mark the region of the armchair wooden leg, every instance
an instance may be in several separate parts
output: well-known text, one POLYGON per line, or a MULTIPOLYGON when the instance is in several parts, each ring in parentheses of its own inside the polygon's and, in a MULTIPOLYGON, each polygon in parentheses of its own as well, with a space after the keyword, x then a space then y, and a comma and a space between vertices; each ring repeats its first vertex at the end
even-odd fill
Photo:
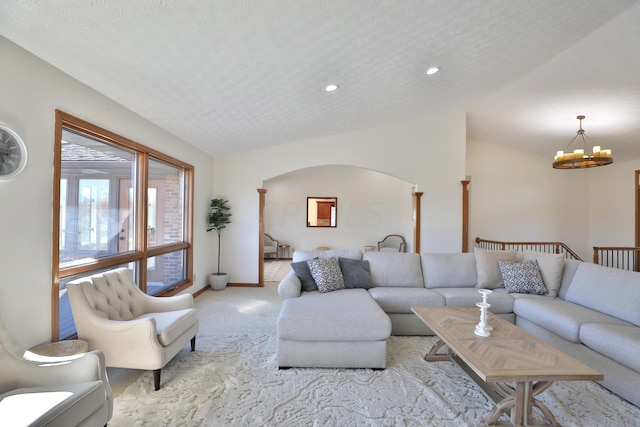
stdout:
POLYGON ((155 392, 156 390, 157 392, 160 388, 160 385, 161 369, 157 369, 153 371, 155 392))
POLYGON ((194 336, 191 340, 191 350, 192 352, 195 351, 196 340, 196 336, 194 336))

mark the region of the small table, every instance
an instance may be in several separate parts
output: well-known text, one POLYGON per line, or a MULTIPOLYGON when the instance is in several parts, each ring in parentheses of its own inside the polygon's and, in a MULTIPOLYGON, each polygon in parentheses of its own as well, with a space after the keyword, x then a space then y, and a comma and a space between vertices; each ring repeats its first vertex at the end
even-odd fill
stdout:
POLYGON ((43 356, 54 357, 58 357, 69 356, 84 353, 90 350, 87 342, 83 340, 63 340, 63 341, 48 343, 31 348, 29 351, 43 356))
POLYGON ((411 307, 412 311, 441 338, 424 358, 428 361, 452 360, 458 363, 463 369, 496 404, 487 417, 487 425, 496 425, 501 415, 510 412, 512 425, 537 425, 541 421, 532 418, 533 407, 537 407, 541 412, 547 424, 558 425, 549 408, 534 397, 547 389, 553 381, 604 380, 602 374, 498 316, 488 312, 488 322, 493 329, 490 336, 484 337, 473 334, 480 317, 480 310, 474 307, 411 307), (441 354, 437 351, 446 344, 449 348, 448 354, 441 354), (516 383, 514 387, 506 383, 516 383))
POLYGON ((364 248, 365 252, 374 251, 376 247, 371 245, 368 245, 364 246, 364 248))
POLYGON ((286 250, 286 258, 290 258, 290 245, 286 244, 282 244, 280 245, 279 246, 279 250, 282 257, 285 258, 284 255, 286 250))

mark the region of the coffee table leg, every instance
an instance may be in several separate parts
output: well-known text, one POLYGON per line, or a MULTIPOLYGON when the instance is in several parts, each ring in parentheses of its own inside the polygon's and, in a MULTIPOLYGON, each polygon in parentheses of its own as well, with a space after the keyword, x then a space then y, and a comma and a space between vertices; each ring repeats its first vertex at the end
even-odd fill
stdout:
POLYGON ((540 401, 534 397, 547 389, 553 383, 550 381, 544 381, 538 382, 525 381, 521 382, 517 382, 515 389, 505 383, 499 382, 494 383, 499 392, 507 396, 496 404, 487 417, 487 425, 495 425, 502 414, 511 411, 511 423, 514 425, 534 425, 539 424, 532 418, 533 406, 537 407, 542 412, 545 422, 550 425, 558 425, 556 419, 548 408, 540 401))
POLYGON ((449 348, 446 354, 438 353, 438 352, 445 344, 444 340, 438 339, 438 341, 434 344, 429 352, 424 356, 424 360, 429 362, 438 361, 448 361, 452 360, 452 352, 449 348))
POLYGON ((554 425, 557 425, 557 421, 549 409, 549 408, 540 401, 534 398, 533 396, 540 394, 552 385, 553 381, 541 381, 534 384, 533 388, 532 404, 538 408, 543 414, 547 422, 554 425))

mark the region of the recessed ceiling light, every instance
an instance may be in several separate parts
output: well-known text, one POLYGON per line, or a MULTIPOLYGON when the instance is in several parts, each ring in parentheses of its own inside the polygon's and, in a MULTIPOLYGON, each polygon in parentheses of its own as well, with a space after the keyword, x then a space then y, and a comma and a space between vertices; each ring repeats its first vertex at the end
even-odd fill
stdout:
POLYGON ((332 92, 337 90, 339 86, 335 84, 330 84, 326 86, 325 89, 326 92, 332 92))
POLYGON ((427 68, 426 74, 428 75, 432 75, 438 72, 439 70, 439 68, 437 67, 432 67, 428 69, 427 68))

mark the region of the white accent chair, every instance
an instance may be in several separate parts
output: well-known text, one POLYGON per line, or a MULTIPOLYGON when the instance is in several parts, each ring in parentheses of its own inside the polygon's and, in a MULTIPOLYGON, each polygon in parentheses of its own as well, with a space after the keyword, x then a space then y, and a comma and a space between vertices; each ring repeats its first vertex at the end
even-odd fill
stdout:
POLYGON ((265 258, 272 255, 275 255, 276 259, 279 260, 279 241, 273 238, 268 234, 264 233, 264 249, 263 253, 265 258))
POLYGON ((73 314, 79 338, 88 342, 90 349, 98 349, 104 352, 107 367, 152 370, 154 374, 154 386, 157 391, 160 387, 160 371, 184 346, 187 342, 191 341, 191 351, 195 351, 195 342, 199 323, 192 295, 188 294, 169 297, 154 297, 144 294, 133 281, 128 268, 119 268, 69 282, 67 286, 73 314))
POLYGON ((406 248, 406 242, 403 236, 395 234, 387 235, 383 240, 378 242, 378 251, 404 252, 406 248))
POLYGON ((80 426, 105 426, 111 418, 113 410, 113 397, 111 388, 107 379, 104 356, 99 350, 68 357, 50 357, 38 355, 22 349, 0 321, 0 424, 4 426, 38 426, 57 427, 80 426))

